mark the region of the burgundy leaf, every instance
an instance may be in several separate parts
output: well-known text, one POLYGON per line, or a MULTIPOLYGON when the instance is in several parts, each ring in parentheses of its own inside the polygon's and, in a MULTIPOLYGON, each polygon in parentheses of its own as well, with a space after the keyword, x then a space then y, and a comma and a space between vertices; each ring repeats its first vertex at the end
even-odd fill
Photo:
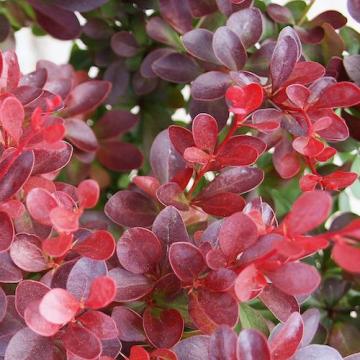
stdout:
POLYGON ((140 193, 129 191, 119 191, 109 199, 105 206, 105 213, 111 220, 120 225, 130 226, 150 226, 156 217, 157 211, 154 202, 140 193))
POLYGON ((209 15, 217 10, 216 2, 213 0, 189 0, 190 11, 191 11, 193 17, 201 17, 205 15, 209 15))
POLYGON ((23 107, 19 100, 15 96, 10 96, 2 100, 0 107, 0 123, 2 126, 4 131, 5 131, 12 137, 17 144, 22 134, 22 127, 25 115, 23 107))
POLYGON ((11 219, 9 215, 5 212, 0 211, 0 253, 9 249, 13 241, 14 237, 14 233, 15 233, 13 224, 11 219))
POLYGON ((160 8, 160 12, 164 19, 180 33, 184 33, 192 29, 192 19, 188 2, 181 2, 174 0, 159 0, 160 8))
POLYGON ((146 338, 143 329, 142 317, 134 311, 126 307, 118 306, 114 308, 111 316, 115 322, 118 330, 118 335, 120 340, 130 342, 144 342, 146 338))
POLYGON ((95 359, 101 354, 102 346, 100 341, 95 334, 80 325, 75 323, 71 323, 66 329, 64 333, 59 337, 62 341, 65 348, 73 354, 85 359, 95 359))
POLYGON ((156 347, 161 348, 169 348, 175 345, 181 338, 183 333, 184 325, 184 321, 181 315, 177 310, 171 309, 167 310, 163 310, 147 308, 144 313, 143 318, 143 325, 145 333, 150 343, 156 347))
POLYGON ((12 197, 23 185, 27 180, 32 172, 34 164, 34 153, 29 150, 24 152, 18 156, 14 154, 10 154, 4 159, 0 163, 0 201, 5 201, 12 197))
POLYGON ((307 346, 311 343, 319 327, 320 321, 320 317, 321 315, 319 310, 314 308, 313 309, 309 309, 305 311, 302 315, 303 320, 304 324, 304 333, 301 344, 302 347, 307 346))
POLYGON ((144 228, 136 227, 126 230, 123 234, 117 244, 117 256, 122 266, 127 270, 133 273, 138 274, 145 273, 153 269, 154 266, 160 261, 162 254, 162 247, 158 238, 149 230, 144 228))
POLYGON ((184 211, 188 210, 187 200, 184 195, 183 190, 176 182, 169 182, 162 185, 157 189, 156 194, 157 199, 164 205, 167 206, 171 205, 175 207, 179 210, 184 211))
POLYGON ((114 301, 123 302, 128 302, 140 299, 141 298, 151 292, 153 285, 151 281, 146 277, 142 274, 134 274, 130 272, 120 268, 115 268, 109 271, 109 275, 115 280, 117 287, 117 293, 114 301))
POLYGON ((200 360, 208 358, 209 336, 201 335, 196 335, 185 339, 176 344, 173 349, 177 355, 179 359, 184 360, 200 360))
POLYGON ((72 116, 77 115, 83 113, 89 113, 101 104, 105 100, 109 93, 111 88, 111 84, 107 81, 97 80, 91 80, 82 83, 76 86, 71 92, 69 96, 66 101, 66 106, 65 111, 68 116, 72 116))
POLYGON ((112 339, 117 337, 118 333, 116 325, 113 319, 109 316, 99 311, 88 311, 83 314, 77 318, 86 329, 90 330, 94 334, 101 340, 106 339, 112 339))
POLYGON ((237 338, 236 333, 229 327, 224 325, 217 328, 210 338, 209 351, 209 360, 237 360, 236 352, 237 348, 237 338))
POLYGON ((265 305, 280 321, 285 322, 290 316, 294 312, 299 312, 299 305, 295 297, 287 294, 282 291, 275 286, 271 284, 271 285, 265 287, 261 293, 259 297, 265 305))
POLYGON ((179 279, 187 283, 191 282, 199 276, 202 271, 206 269, 205 263, 202 254, 198 248, 190 243, 186 242, 175 242, 170 247, 169 254, 169 258, 171 266, 174 272, 179 279))
POLYGON ((98 147, 97 139, 94 133, 90 127, 83 121, 75 118, 71 118, 66 120, 65 124, 66 130, 66 136, 68 140, 78 148, 83 151, 88 152, 94 152, 98 147))
POLYGON ((11 258, 8 252, 2 252, 4 253, 0 253, 0 282, 3 283, 17 283, 21 281, 22 279, 22 273, 20 269, 13 263, 11 258))
POLYGON ((293 149, 290 142, 284 138, 276 145, 273 157, 273 163, 276 170, 283 179, 289 179, 293 177, 300 171, 301 165, 299 158, 297 154, 293 149))
MULTIPOLYGON (((140 67, 140 74, 145 78, 147 78, 152 79, 157 77, 152 68, 152 64, 157 60, 164 56, 169 54, 173 52, 173 50, 169 48, 159 48, 149 52, 144 58, 142 63, 140 67)), ((151 21, 151 19, 148 24, 148 26, 151 21)))
POLYGON ((123 31, 119 31, 121 32, 117 32, 112 36, 111 41, 111 47, 114 52, 119 56, 123 57, 130 58, 134 56, 138 53, 139 49, 139 46, 134 36, 131 32, 123 31))
POLYGON ((358 85, 360 85, 360 77, 358 69, 360 68, 360 55, 354 54, 356 55, 351 55, 344 57, 343 63, 346 71, 351 80, 352 80, 358 85))
MULTIPOLYGON (((312 359, 321 360, 341 360, 343 359, 339 352, 330 346, 324 345, 313 344, 308 346, 301 348, 297 351, 292 359, 295 360, 308 360, 312 359)), ((344 358, 346 360, 358 360, 358 355, 355 355, 344 358)))
POLYGON ((8 301, 5 293, 1 287, 0 289, 0 323, 3 320, 6 314, 7 310, 8 301))
POLYGON ((332 257, 336 263, 344 269, 350 272, 356 273, 360 272, 359 260, 360 258, 360 249, 356 247, 344 243, 338 242, 340 243, 336 243, 332 251, 332 257))
POLYGON ((292 24, 294 21, 293 16, 291 12, 287 7, 276 4, 269 4, 267 7, 267 12, 271 19, 278 23, 283 24, 292 24))

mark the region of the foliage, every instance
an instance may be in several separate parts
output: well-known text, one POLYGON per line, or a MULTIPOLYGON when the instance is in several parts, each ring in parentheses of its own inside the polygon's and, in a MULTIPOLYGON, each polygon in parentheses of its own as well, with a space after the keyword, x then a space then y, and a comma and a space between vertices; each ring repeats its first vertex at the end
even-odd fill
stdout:
MULTIPOLYGON (((106 360, 185 360, 202 359, 253 360, 360 359, 359 332, 360 219, 351 210, 350 198, 359 198, 359 161, 358 157, 360 88, 358 32, 346 25, 346 17, 330 9, 310 20, 307 15, 314 1, 292 0, 283 7, 265 0, 139 0, 135 1, 101 0, 15 0, 1 3, 0 39, 4 48, 0 60, 0 358, 7 360, 31 359, 106 360), (40 60, 32 74, 21 74, 15 52, 11 50, 14 32, 29 25, 35 35, 49 34, 61 40, 75 40, 69 64, 63 66, 40 60), (192 118, 191 124, 186 121, 175 109, 185 110, 192 118)), ((357 22, 360 18, 360 1, 348 0, 349 12, 357 22)))

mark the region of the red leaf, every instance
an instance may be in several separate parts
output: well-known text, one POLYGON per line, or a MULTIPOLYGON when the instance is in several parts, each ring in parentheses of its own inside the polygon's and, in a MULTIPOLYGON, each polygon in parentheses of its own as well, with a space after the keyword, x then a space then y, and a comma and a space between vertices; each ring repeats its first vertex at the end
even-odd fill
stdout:
POLYGON ((280 290, 275 286, 270 284, 270 285, 265 287, 261 293, 259 297, 265 305, 280 321, 285 322, 290 316, 294 312, 299 312, 299 305, 295 297, 292 296, 285 293, 280 290))
POLYGON ((270 360, 272 359, 267 341, 263 334, 256 330, 252 329, 245 329, 240 332, 237 343, 237 360, 270 360))
POLYGON ((296 63, 294 68, 292 72, 287 80, 283 85, 284 86, 291 84, 300 84, 305 85, 309 84, 322 77, 325 73, 325 68, 319 63, 311 61, 301 61, 296 63))
POLYGON ((310 93, 309 89, 304 86, 300 84, 292 84, 294 85, 289 85, 286 89, 286 93, 290 101, 298 108, 303 109, 307 104, 310 93))
POLYGON ((348 82, 341 82, 330 85, 322 92, 320 99, 314 104, 314 108, 329 108, 348 107, 356 105, 360 102, 360 88, 356 85, 352 83, 348 82))
POLYGON ((16 309, 20 316, 24 317, 24 312, 26 308, 31 302, 41 300, 43 297, 50 289, 49 287, 40 282, 32 280, 22 280, 18 285, 15 292, 15 305, 16 309))
POLYGON ((236 273, 233 271, 229 269, 225 268, 220 268, 220 269, 213 271, 210 272, 205 279, 204 284, 204 286, 211 290, 216 291, 224 291, 229 290, 234 283, 234 282, 236 278, 236 273))
POLYGON ((116 284, 113 278, 106 276, 96 278, 92 283, 90 290, 89 295, 84 305, 93 309, 97 309, 105 307, 113 301, 115 297, 116 293, 116 284))
POLYGON ((332 204, 331 196, 326 191, 313 190, 315 191, 310 191, 303 194, 295 201, 290 212, 286 217, 283 223, 286 229, 287 233, 293 235, 304 234, 314 229, 323 223, 327 218, 331 210, 332 204))
POLYGON ((145 333, 150 343, 156 347, 161 348, 170 348, 176 344, 181 338, 183 333, 184 325, 184 321, 182 317, 178 311, 173 309, 168 310, 164 310, 147 308, 144 313, 143 318, 143 324, 145 333))
POLYGON ((11 92, 17 88, 21 75, 18 60, 15 51, 11 50, 6 50, 2 55, 0 71, 1 70, 1 74, 0 87, 7 91, 11 92))
POLYGON ((42 241, 42 244, 41 244, 43 252, 44 252, 49 255, 55 257, 59 257, 63 256, 71 249, 72 245, 73 237, 71 234, 63 233, 58 236, 59 237, 48 238, 42 241))
POLYGON ((191 147, 195 145, 192 133, 187 129, 183 127, 173 125, 168 128, 169 136, 171 142, 174 147, 182 156, 186 148, 191 147))
POLYGON ((211 157, 204 151, 196 147, 190 147, 185 149, 183 156, 185 160, 191 164, 197 164, 206 165, 211 159, 211 157))
POLYGON ((55 229, 59 232, 72 232, 78 230, 79 226, 79 220, 80 214, 79 212, 60 207, 56 207, 50 211, 50 218, 51 222, 55 229))
POLYGON ((349 245, 345 243, 338 242, 334 246, 332 252, 332 256, 335 262, 341 267, 347 271, 354 273, 360 273, 360 249, 354 246, 349 245))
POLYGON ((59 337, 62 341, 65 349, 73 354, 86 359, 96 359, 100 355, 102 350, 102 346, 100 340, 91 332, 77 323, 70 323, 63 334, 59 337))
POLYGON ((266 273, 274 285, 286 294, 296 296, 308 295, 315 291, 319 285, 321 280, 320 275, 314 267, 307 264, 298 262, 297 263, 288 263, 284 265, 278 269, 272 272, 266 273))
POLYGON ((61 327, 61 325, 55 324, 48 321, 40 314, 39 309, 40 300, 35 300, 30 303, 26 308, 24 314, 24 318, 27 326, 33 331, 42 336, 50 337, 56 334, 61 327))
POLYGON ((354 183, 358 177, 358 174, 352 172, 336 171, 334 173, 324 176, 322 180, 323 185, 326 190, 341 190, 354 183))
POLYGON ((22 127, 25 115, 24 113, 24 109, 22 105, 18 99, 12 96, 8 96, 2 101, 0 105, 0 122, 2 126, 4 131, 6 131, 15 142, 18 143, 20 138, 22 134, 22 127))
POLYGON ((299 153, 305 156, 311 157, 315 157, 321 153, 324 149, 325 145, 320 141, 312 137, 304 136, 300 136, 295 139, 292 144, 294 149, 299 153))
POLYGON ((293 177, 300 171, 301 165, 299 158, 297 154, 293 149, 290 142, 287 139, 283 138, 275 147, 273 158, 273 163, 276 170, 283 179, 288 179, 293 177))
POLYGON ((187 211, 189 207, 188 208, 187 200, 183 192, 183 189, 175 182, 169 182, 162 185, 157 189, 156 194, 157 198, 160 202, 166 206, 170 205, 175 207, 179 210, 183 211, 187 211))
POLYGON ((235 86, 230 86, 226 92, 226 98, 231 104, 230 110, 236 114, 244 116, 255 110, 260 107, 263 101, 263 89, 259 84, 255 83, 250 84, 243 87, 235 86))
POLYGON ((136 186, 150 196, 155 198, 157 189, 160 187, 160 182, 155 177, 151 176, 135 176, 132 181, 136 186))
POLYGON ((117 326, 118 332, 118 336, 120 340, 128 342, 144 342, 146 338, 143 330, 143 326, 142 317, 134 311, 126 307, 120 306, 113 308, 112 317, 115 322, 117 326))
POLYGON ((88 236, 82 241, 76 244, 73 249, 78 253, 89 258, 96 260, 106 260, 110 258, 113 254, 115 250, 116 244, 114 239, 111 233, 107 231, 103 230, 99 230, 92 233, 88 236))
POLYGON ((137 345, 131 347, 129 360, 150 360, 150 356, 146 350, 142 347, 137 345))
POLYGON ((14 232, 15 234, 14 227, 12 221, 10 217, 7 213, 0 211, 0 253, 9 249, 13 241, 14 237, 14 232))
POLYGON ((127 270, 133 273, 138 274, 145 273, 153 269, 154 266, 161 260, 162 252, 162 247, 159 239, 149 230, 144 228, 137 227, 129 229, 124 232, 117 244, 117 256, 122 266, 127 270))
POLYGON ((39 310, 41 315, 48 321, 52 323, 62 325, 67 323, 72 320, 75 315, 79 309, 80 304, 75 297, 65 290, 60 288, 56 288, 49 291, 42 299, 39 306, 39 310))
POLYGON ((217 142, 218 130, 217 122, 211 115, 202 113, 196 116, 193 121, 192 126, 192 132, 195 145, 199 148, 211 154, 214 150, 217 142))
POLYGON ((190 283, 198 277, 203 270, 207 269, 202 254, 197 247, 190 243, 184 242, 176 242, 171 245, 169 251, 169 260, 172 268, 177 277, 181 280, 185 282, 190 283))
POLYGON ((295 312, 288 319, 277 333, 270 339, 271 358, 275 360, 286 360, 290 358, 294 354, 300 343, 303 335, 303 329, 304 325, 300 314, 295 312))
POLYGON ((224 145, 218 153, 216 159, 216 163, 222 167, 231 166, 240 166, 251 165, 256 162, 259 155, 256 149, 250 146, 244 145, 243 141, 237 141, 238 139, 242 140, 241 137, 233 137, 224 145))
POLYGON ((250 300, 254 298, 259 295, 264 287, 267 285, 266 279, 262 273, 252 264, 241 271, 237 277, 235 281, 234 287, 235 293, 237 297, 240 302, 245 302, 250 300))
POLYGON ((112 339, 118 337, 118 331, 115 323, 113 319, 109 316, 101 312, 97 311, 88 311, 83 314, 76 319, 83 325, 83 326, 89 330, 94 334, 101 340, 106 339, 112 339))
POLYGON ((50 211, 54 209, 58 206, 58 203, 51 193, 44 189, 40 188, 35 188, 30 191, 27 196, 26 201, 26 205, 29 212, 32 217, 33 218, 40 223, 46 225, 52 225, 50 218, 50 211))
POLYGON ((257 232, 257 228, 254 222, 248 216, 244 214, 239 212, 234 214, 227 218, 226 218, 221 227, 219 235, 219 241, 220 247, 223 252, 228 258, 235 259, 239 253, 240 253, 250 246, 256 241, 258 236, 257 232))
POLYGON ((166 349, 157 349, 151 352, 151 359, 158 360, 158 359, 163 360, 178 360, 177 356, 176 355, 172 350, 166 349))
POLYGON ((83 113, 89 113, 101 104, 105 100, 109 93, 111 88, 111 84, 107 81, 97 80, 91 80, 82 83, 76 86, 71 92, 66 101, 66 106, 65 111, 67 116, 72 116, 77 115, 83 113))

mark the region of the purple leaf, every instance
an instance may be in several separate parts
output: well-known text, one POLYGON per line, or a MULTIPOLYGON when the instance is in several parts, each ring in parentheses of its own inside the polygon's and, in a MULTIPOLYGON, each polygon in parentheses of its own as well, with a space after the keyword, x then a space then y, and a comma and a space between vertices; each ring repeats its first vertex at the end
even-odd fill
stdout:
POLYGON ((195 79, 191 85, 191 94, 194 99, 210 101, 222 98, 224 96, 227 89, 231 83, 231 79, 229 74, 218 71, 209 71, 199 76, 195 79))
POLYGON ((95 9, 101 6, 107 2, 109 0, 53 0, 53 3, 58 6, 71 11, 87 12, 95 9))
POLYGON ((152 64, 160 58, 173 52, 173 50, 169 48, 160 48, 153 50, 146 55, 141 65, 140 70, 141 75, 145 78, 156 78, 157 76, 153 70, 152 68, 152 64))
POLYGON ((74 118, 66 119, 65 125, 66 129, 66 135, 67 139, 71 142, 78 148, 83 151, 88 152, 93 152, 97 150, 98 145, 96 137, 94 133, 90 127, 82 120, 74 118))
POLYGON ((245 329, 240 332, 237 343, 237 360, 268 360, 272 359, 268 345, 266 339, 263 334, 256 330, 252 329, 245 329))
MULTIPOLYGON (((330 346, 324 345, 313 344, 302 348, 297 351, 292 359, 293 360, 341 360, 343 359, 339 352, 330 346)), ((349 360, 357 360, 357 358, 352 358, 351 356, 344 359, 349 360)))
POLYGON ((319 310, 315 308, 311 309, 309 309, 305 311, 302 315, 303 320, 304 324, 304 332, 301 344, 302 347, 308 346, 312 341, 319 327, 320 321, 320 317, 321 315, 319 310))
POLYGON ((237 338, 236 333, 229 327, 224 325, 217 328, 210 338, 209 349, 209 360, 237 360, 236 352, 237 348, 237 338))
POLYGON ((347 7, 350 14, 356 21, 360 23, 360 1, 358 0, 347 0, 347 7))
POLYGON ((114 62, 109 65, 105 71, 103 78, 111 83, 111 90, 106 100, 106 103, 113 104, 119 101, 119 98, 123 96, 126 92, 128 88, 130 77, 128 70, 127 70, 123 61, 119 60, 114 62))
POLYGON ((350 55, 345 57, 344 58, 343 63, 346 71, 351 80, 352 80, 358 85, 360 85, 360 55, 350 55))
POLYGON ((189 6, 187 1, 167 0, 159 0, 160 8, 160 12, 164 19, 180 33, 184 33, 192 29, 192 18, 189 6))
POLYGON ((121 57, 130 58, 136 55, 139 51, 139 46, 134 36, 131 32, 123 31, 121 31, 114 34, 111 39, 111 47, 114 52, 119 56, 121 57))
POLYGON ((209 336, 201 335, 195 335, 181 341, 176 345, 175 345, 173 349, 177 355, 180 360, 200 360, 207 359, 209 355, 208 352, 209 342, 209 336))
POLYGON ((0 283, 17 283, 21 281, 22 279, 22 273, 20 269, 13 263, 8 252, 2 252, 4 253, 0 253, 0 283))
POLYGON ((211 14, 217 10, 217 6, 215 0, 188 0, 191 12, 193 17, 200 17, 211 14))
POLYGON ((150 226, 156 217, 157 211, 155 204, 152 200, 138 192, 128 191, 120 191, 113 195, 108 201, 105 206, 105 214, 113 221, 118 224, 130 227, 137 226, 150 226))
POLYGON ((214 52, 216 57, 228 68, 235 71, 239 70, 245 65, 247 56, 246 55, 246 51, 240 40, 234 32, 227 27, 223 26, 218 28, 214 34, 212 43, 214 52))
POLYGON ((262 15, 259 9, 255 7, 251 7, 236 12, 231 15, 227 21, 226 25, 239 37, 243 45, 247 48, 253 45, 261 39, 263 28, 263 22, 262 15))
POLYGON ((196 62, 189 57, 185 55, 176 53, 171 53, 161 57, 157 60, 152 63, 152 69, 156 75, 163 79, 167 81, 178 83, 186 83, 190 82, 196 78, 200 73, 200 69, 196 62))

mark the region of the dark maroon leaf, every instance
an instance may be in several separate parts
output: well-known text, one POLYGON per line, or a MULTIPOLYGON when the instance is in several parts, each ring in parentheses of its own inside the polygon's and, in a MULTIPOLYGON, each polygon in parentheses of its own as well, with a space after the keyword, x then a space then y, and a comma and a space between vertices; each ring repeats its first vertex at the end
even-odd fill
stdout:
POLYGON ((152 63, 152 69, 156 75, 163 79, 171 82, 180 83, 186 83, 190 82, 196 78, 199 74, 200 70, 196 62, 189 57, 185 55, 176 53, 172 53, 165 55, 152 63))
POLYGON ((212 46, 213 38, 213 33, 210 31, 202 28, 198 28, 190 31, 183 35, 182 39, 185 47, 188 52, 195 57, 201 60, 206 61, 213 63, 218 63, 218 59, 216 57, 212 46))
POLYGON ((75 118, 71 118, 66 120, 65 124, 66 130, 66 136, 68 140, 81 150, 87 152, 93 152, 97 150, 98 145, 96 137, 94 133, 90 127, 83 121, 75 118))
POLYGON ((223 170, 204 190, 201 194, 202 197, 207 197, 215 195, 220 193, 227 192, 237 193, 241 194, 249 191, 253 189, 260 184, 263 180, 263 172, 257 168, 245 167, 231 167, 223 170))
POLYGON ((70 323, 66 330, 60 337, 66 350, 67 350, 81 358, 90 359, 94 359, 98 357, 101 353, 102 347, 100 340, 91 332, 85 328, 75 323, 70 323))
POLYGON ((108 81, 96 80, 91 80, 82 83, 76 86, 71 92, 69 96, 66 101, 66 106, 65 111, 68 116, 72 116, 77 115, 83 113, 89 113, 101 104, 106 98, 108 96, 111 89, 111 85, 108 81))
POLYGON ((275 22, 283 24, 292 24, 294 21, 293 16, 291 12, 287 7, 276 4, 269 4, 267 8, 267 12, 268 14, 275 22))
POLYGON ((66 142, 62 142, 62 146, 57 149, 53 150, 43 149, 34 149, 35 160, 34 167, 31 175, 36 175, 48 173, 61 169, 67 165, 71 158, 73 152, 73 148, 70 144, 66 142))
POLYGON ((206 269, 205 261, 202 254, 198 248, 192 244, 187 242, 175 242, 170 247, 169 254, 169 258, 172 269, 179 279, 187 283, 191 282, 199 276, 202 271, 206 269))
POLYGON ((103 165, 111 170, 116 171, 126 171, 134 169, 141 167, 143 160, 143 156, 139 150, 132 144, 123 142, 116 140, 107 140, 102 142, 100 147, 97 153, 99 160, 103 165))
POLYGON ((253 45, 260 40, 262 34, 263 28, 263 22, 262 15, 259 9, 255 7, 251 7, 236 12, 231 15, 227 21, 226 25, 239 37, 243 45, 247 48, 253 45))
POLYGON ((150 343, 159 348, 169 348, 173 346, 181 339, 184 327, 184 321, 181 315, 178 311, 173 309, 165 310, 147 308, 144 313, 143 318, 143 325, 145 333, 150 343))
POLYGON ((58 6, 71 11, 87 12, 95 9, 106 3, 109 0, 57 0, 53 0, 53 3, 58 6))
POLYGON ((188 0, 191 12, 193 17, 200 17, 211 14, 217 10, 217 8, 215 0, 188 0))
POLYGON ((246 61, 246 51, 239 38, 229 27, 224 26, 218 28, 214 34, 212 44, 215 55, 220 62, 221 62, 228 68, 235 71, 240 70, 244 65, 246 61))
POLYGON ((3 320, 6 314, 8 302, 6 295, 2 288, 0 288, 0 323, 3 320))
POLYGON ((18 156, 11 154, 0 162, 0 201, 6 201, 16 193, 23 185, 29 177, 33 169, 34 163, 34 153, 30 150, 24 152, 18 156))
POLYGON ((76 16, 73 12, 60 8, 54 5, 47 4, 40 0, 29 0, 28 2, 33 6, 35 10, 38 23, 50 34, 55 37, 62 40, 70 40, 78 37, 80 33, 81 29, 80 24, 76 16))
POLYGON ((140 193, 131 191, 120 191, 111 197, 105 205, 105 213, 111 220, 120 225, 130 226, 128 227, 137 226, 150 226, 156 217, 157 211, 154 202, 140 193))
POLYGON ((123 31, 121 31, 114 34, 111 39, 111 47, 114 52, 119 56, 129 58, 134 56, 138 53, 139 49, 139 46, 134 36, 131 32, 123 31))
POLYGON ((143 77, 152 79, 157 77, 152 68, 152 64, 157 60, 164 56, 169 54, 173 52, 173 50, 169 48, 160 48, 152 51, 147 54, 143 60, 143 61, 140 68, 140 72, 143 77))
POLYGON ((138 227, 134 227, 125 231, 117 243, 117 256, 122 266, 129 271, 136 274, 142 274, 151 271, 160 260, 162 255, 162 247, 158 238, 148 229, 138 227))
POLYGON ((170 27, 168 23, 161 18, 156 16, 150 18, 146 25, 146 30, 149 37, 159 42, 176 48, 178 46, 179 38, 177 33, 170 27))
POLYGON ((222 98, 225 94, 226 90, 231 83, 231 79, 229 75, 225 73, 218 71, 210 71, 199 76, 195 79, 191 85, 191 93, 193 98, 199 100, 208 100, 206 101, 214 100, 222 98))
POLYGON ((179 33, 184 33, 192 29, 192 18, 189 7, 188 2, 180 2, 176 0, 160 0, 160 12, 164 19, 176 29, 179 33))
POLYGON ((293 312, 299 312, 299 305, 295 297, 287 294, 277 288, 273 285, 269 285, 264 288, 259 297, 261 300, 276 317, 281 321, 285 322, 293 312))

